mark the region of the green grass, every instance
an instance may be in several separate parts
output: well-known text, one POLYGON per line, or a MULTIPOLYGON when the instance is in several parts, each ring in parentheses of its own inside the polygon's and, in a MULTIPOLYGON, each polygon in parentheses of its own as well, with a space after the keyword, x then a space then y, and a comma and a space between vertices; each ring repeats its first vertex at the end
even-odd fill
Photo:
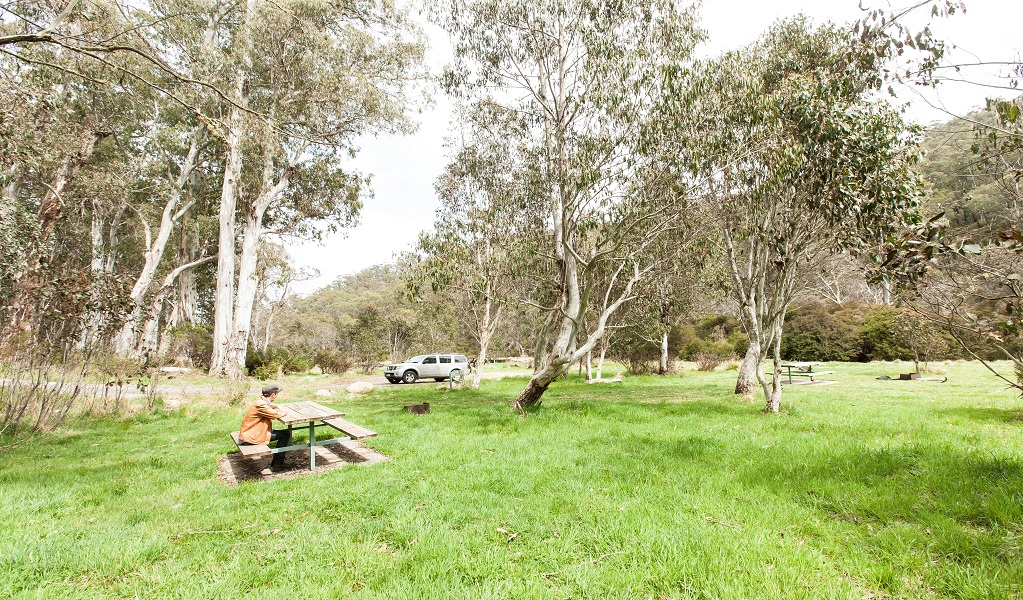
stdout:
MULTIPOLYGON (((318 476, 226 487, 215 481, 216 458, 234 449, 226 433, 236 428, 244 407, 198 400, 180 409, 119 418, 79 420, 48 436, 0 441, 0 517, 0 594, 13 597, 60 598, 553 598, 1002 598, 1023 596, 1023 417, 1018 399, 975 364, 947 364, 949 383, 876 381, 907 368, 878 363, 835 365, 837 386, 786 386, 782 415, 767 415, 730 395, 735 371, 627 378, 622 384, 588 386, 572 379, 552 385, 539 412, 522 418, 508 409, 524 378, 486 382, 480 391, 439 392, 434 383, 381 387, 366 397, 337 402, 348 418, 381 433, 369 443, 393 459, 370 467, 349 467, 318 476), (432 413, 418 418, 400 411, 401 405, 431 401, 432 413)), ((287 400, 312 399, 311 391, 296 390, 287 400)))

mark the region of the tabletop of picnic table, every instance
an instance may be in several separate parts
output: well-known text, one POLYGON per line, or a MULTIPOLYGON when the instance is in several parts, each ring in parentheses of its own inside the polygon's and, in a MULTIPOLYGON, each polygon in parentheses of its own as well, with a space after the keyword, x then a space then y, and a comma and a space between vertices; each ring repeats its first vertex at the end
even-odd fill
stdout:
POLYGON ((289 403, 278 405, 288 413, 278 420, 285 424, 290 424, 303 423, 335 418, 344 416, 344 413, 332 408, 327 407, 311 401, 305 401, 301 402, 289 403))

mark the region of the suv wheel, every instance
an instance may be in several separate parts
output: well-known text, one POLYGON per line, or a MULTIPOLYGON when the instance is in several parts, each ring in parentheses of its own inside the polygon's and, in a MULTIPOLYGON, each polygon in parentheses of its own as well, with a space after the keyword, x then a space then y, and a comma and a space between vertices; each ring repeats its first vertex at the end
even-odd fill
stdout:
POLYGON ((402 381, 407 384, 412 384, 417 380, 418 376, 416 372, 412 370, 406 370, 402 376, 402 381))

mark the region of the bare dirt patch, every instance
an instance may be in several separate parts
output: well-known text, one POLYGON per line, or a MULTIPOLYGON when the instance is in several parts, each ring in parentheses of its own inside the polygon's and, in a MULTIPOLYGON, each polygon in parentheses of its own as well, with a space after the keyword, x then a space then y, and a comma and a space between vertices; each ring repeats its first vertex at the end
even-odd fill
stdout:
POLYGON ((274 470, 268 468, 273 455, 250 458, 244 457, 238 453, 232 453, 222 456, 218 461, 218 480, 226 485, 233 486, 244 481, 268 481, 276 479, 286 479, 321 474, 350 465, 366 466, 391 459, 385 455, 357 441, 348 441, 316 448, 316 471, 309 470, 309 454, 307 450, 295 450, 284 453, 285 463, 283 468, 274 470))

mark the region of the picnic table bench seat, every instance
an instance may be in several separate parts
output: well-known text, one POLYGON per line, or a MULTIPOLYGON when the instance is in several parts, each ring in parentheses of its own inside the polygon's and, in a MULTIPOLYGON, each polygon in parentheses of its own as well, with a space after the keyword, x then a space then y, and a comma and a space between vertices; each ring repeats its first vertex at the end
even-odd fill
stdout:
POLYGON ((239 432, 235 431, 230 434, 232 439, 242 455, 247 457, 252 456, 259 456, 272 454, 271 448, 265 444, 257 444, 255 445, 241 444, 239 438, 239 432))
POLYGON ((342 418, 334 418, 330 419, 325 419, 323 422, 347 435, 354 440, 359 440, 371 437, 377 436, 377 433, 361 426, 355 424, 342 418))
POLYGON ((834 374, 836 371, 795 371, 795 370, 791 372, 791 376, 807 376, 811 378, 811 381, 814 376, 830 374, 834 374))

